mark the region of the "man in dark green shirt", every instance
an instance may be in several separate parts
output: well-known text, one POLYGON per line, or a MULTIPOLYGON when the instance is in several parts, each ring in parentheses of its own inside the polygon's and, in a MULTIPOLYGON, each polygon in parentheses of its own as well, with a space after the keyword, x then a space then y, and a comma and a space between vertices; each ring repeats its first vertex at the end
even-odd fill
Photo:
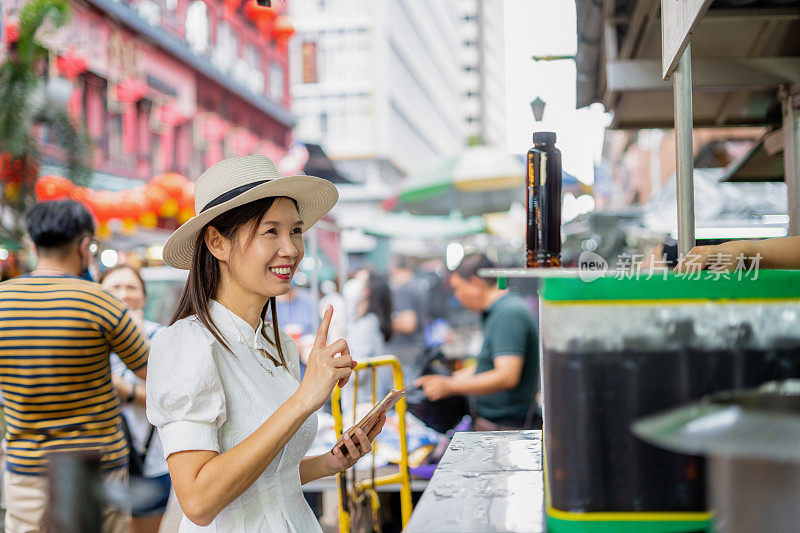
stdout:
POLYGON ((476 396, 476 428, 495 429, 520 428, 527 426, 540 429, 541 421, 534 399, 539 383, 538 341, 535 322, 526 303, 518 296, 497 288, 495 280, 477 277, 478 269, 494 267, 493 263, 480 253, 466 257, 452 275, 451 282, 457 299, 467 308, 482 313, 484 338, 482 347, 475 366, 455 373, 452 377, 430 375, 419 378, 416 383, 431 401, 457 395, 476 396))

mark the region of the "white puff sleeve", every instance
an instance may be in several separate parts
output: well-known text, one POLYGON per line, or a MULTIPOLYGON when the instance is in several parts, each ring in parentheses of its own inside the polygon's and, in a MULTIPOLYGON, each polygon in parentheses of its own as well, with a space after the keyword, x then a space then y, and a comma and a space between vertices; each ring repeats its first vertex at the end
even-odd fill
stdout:
POLYGON ((193 318, 187 318, 163 329, 154 336, 150 350, 146 383, 147 395, 147 418, 157 428, 163 447, 165 458, 176 452, 190 450, 207 450, 221 452, 217 432, 226 419, 225 396, 212 352, 213 338, 205 328, 193 318))

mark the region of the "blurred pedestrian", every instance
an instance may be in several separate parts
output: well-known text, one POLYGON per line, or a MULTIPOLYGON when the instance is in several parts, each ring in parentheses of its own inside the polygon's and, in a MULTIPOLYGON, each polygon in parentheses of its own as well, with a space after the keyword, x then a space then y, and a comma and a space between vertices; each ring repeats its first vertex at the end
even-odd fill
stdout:
POLYGON ((478 270, 486 268, 495 268, 494 264, 483 254, 474 254, 464 258, 450 278, 457 299, 468 309, 482 313, 484 340, 475 365, 455 372, 452 376, 428 375, 420 377, 415 384, 423 389, 425 396, 432 401, 458 395, 475 397, 474 430, 495 430, 529 428, 541 429, 541 415, 537 401, 539 360, 536 326, 530 311, 522 298, 498 287, 494 279, 478 277, 478 270))
POLYGON ((371 447, 370 442, 382 428, 385 416, 368 432, 357 430, 357 439, 345 438, 346 454, 337 448, 318 456, 306 456, 317 432, 316 411, 326 402, 335 386, 346 384, 355 363, 343 338, 328 345, 327 336, 332 310, 325 312, 304 377, 300 380, 298 351, 291 338, 277 327, 276 296, 286 294, 304 253, 303 234, 334 206, 338 195, 331 182, 308 176, 281 177, 271 160, 261 155, 226 159, 212 166, 196 180, 197 215, 174 232, 164 247, 164 260, 170 266, 189 270, 188 280, 171 325, 154 336, 147 390, 147 418, 158 427, 175 492, 184 514, 179 532, 208 531, 243 533, 263 531, 322 532, 317 519, 302 495, 301 484, 351 468, 371 447), (268 311, 273 323, 265 325, 268 311))
POLYGON ((312 297, 308 290, 292 284, 290 291, 276 299, 277 309, 277 315, 279 323, 290 325, 290 324, 299 326, 303 335, 313 334, 316 330, 316 312, 312 297))
MULTIPOLYGON (((387 278, 383 275, 372 271, 367 271, 367 277, 361 288, 361 296, 354 310, 355 318, 351 321, 347 334, 348 344, 352 354, 360 360, 364 360, 369 358, 386 354, 385 343, 391 339, 392 333, 391 313, 392 309, 391 294, 387 278)), ((368 401, 371 397, 371 381, 369 372, 362 372, 359 378, 359 386, 358 397, 361 401, 368 401)), ((391 388, 390 384, 391 374, 379 372, 377 396, 379 400, 391 388)), ((347 390, 342 390, 343 406, 344 410, 353 408, 352 380, 348 384, 347 390)))
MULTIPOLYGON (((46 473, 48 456, 62 450, 89 450, 101 453, 101 465, 106 479, 124 482, 127 478, 128 449, 121 424, 118 400, 112 386, 109 353, 114 351, 129 369, 142 379, 146 377, 148 342, 124 305, 95 283, 82 279, 96 265, 93 252, 97 247, 94 222, 88 210, 78 202, 68 200, 36 204, 26 215, 26 225, 38 258, 38 266, 31 274, 18 277, 0 284, 0 381, 6 425, 6 467, 3 488, 7 509, 5 528, 6 533, 44 531, 48 488, 46 473)), ((103 510, 103 532, 127 533, 130 512, 108 508, 103 510)))
POLYGON ((366 268, 361 268, 356 271, 352 272, 342 288, 342 294, 347 310, 348 317, 354 317, 356 314, 356 309, 362 298, 363 289, 367 279, 368 279, 370 270, 366 268))
POLYGON ((391 342, 387 345, 387 350, 398 358, 403 365, 407 365, 413 362, 418 354, 425 348, 424 331, 427 319, 427 288, 426 283, 415 275, 410 258, 403 256, 397 256, 392 263, 389 270, 390 281, 392 290, 393 312, 392 318, 393 336, 391 342))
POLYGON ((289 291, 276 297, 276 315, 279 323, 283 325, 286 332, 290 335, 297 345, 301 362, 300 375, 304 374, 309 354, 313 346, 317 324, 318 312, 308 288, 299 287, 292 283, 289 291))
MULTIPOLYGON (((129 429, 131 461, 140 472, 131 471, 131 475, 137 475, 148 480, 147 487, 149 496, 145 504, 133 503, 130 533, 157 533, 168 502, 171 486, 168 469, 159 437, 146 417, 146 382, 130 371, 116 354, 111 354, 112 380, 116 393, 123 404, 122 413, 129 429)), ((126 305, 137 323, 150 339, 162 327, 160 324, 144 319, 144 310, 147 298, 145 284, 138 269, 130 265, 122 264, 105 270, 100 277, 101 286, 126 305)))
POLYGON ((331 280, 324 280, 320 285, 320 295, 318 309, 318 316, 322 317, 326 308, 331 307, 336 311, 332 319, 329 334, 332 339, 345 337, 347 333, 347 328, 352 316, 350 312, 343 296, 339 293, 337 283, 331 280))

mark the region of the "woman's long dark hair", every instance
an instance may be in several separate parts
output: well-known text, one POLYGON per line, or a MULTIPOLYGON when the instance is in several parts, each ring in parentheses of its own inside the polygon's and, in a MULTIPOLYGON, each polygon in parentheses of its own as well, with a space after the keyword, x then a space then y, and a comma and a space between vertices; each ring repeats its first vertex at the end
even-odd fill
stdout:
MULTIPOLYGON (((235 254, 238 241, 237 233, 245 225, 253 223, 245 246, 249 244, 254 237, 263 218, 277 199, 283 197, 269 197, 254 201, 232 209, 219 215, 203 227, 199 234, 196 242, 189 276, 171 321, 170 325, 181 319, 194 315, 228 351, 231 351, 219 329, 212 319, 209 308, 211 299, 215 298, 221 281, 221 274, 218 259, 212 255, 205 243, 204 236, 208 228, 212 226, 225 238, 233 243, 235 254)), ((260 314, 263 320, 267 312, 271 310, 273 335, 272 343, 276 348, 282 365, 286 365, 280 342, 277 316, 276 299, 271 297, 260 314)), ((289 198, 296 206, 296 200, 289 198)))
POLYGON ((387 342, 392 338, 392 325, 391 321, 392 305, 391 293, 387 277, 374 271, 370 271, 367 283, 368 296, 367 297, 367 306, 365 314, 373 313, 378 317, 381 331, 384 337, 384 341, 387 342))

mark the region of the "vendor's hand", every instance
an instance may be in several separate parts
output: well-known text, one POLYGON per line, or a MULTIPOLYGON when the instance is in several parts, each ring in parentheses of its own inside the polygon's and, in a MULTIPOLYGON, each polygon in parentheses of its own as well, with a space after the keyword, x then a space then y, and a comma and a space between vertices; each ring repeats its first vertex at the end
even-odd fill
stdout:
POLYGON ((692 273, 711 268, 717 271, 735 271, 741 257, 745 260, 745 264, 749 264, 755 254, 751 250, 751 241, 744 241, 731 241, 717 245, 701 246, 695 246, 689 252, 678 264, 675 269, 676 272, 692 273))
POLYGON ((372 450, 371 444, 374 439, 382 430, 386 419, 386 413, 382 413, 380 417, 368 434, 358 427, 355 431, 355 439, 349 439, 348 432, 344 432, 343 439, 347 453, 343 453, 338 445, 333 448, 325 457, 325 465, 332 474, 338 473, 354 466, 358 461, 362 457, 372 450))
POLYGON ((453 395, 452 390, 452 386, 453 378, 447 376, 435 375, 427 375, 419 377, 415 382, 415 386, 421 388, 425 396, 430 400, 435 401, 449 397, 453 395))
POLYGON ((451 375, 455 378, 459 378, 473 376, 476 370, 476 365, 472 365, 456 370, 451 375))
POLYGON ((357 364, 351 357, 347 342, 343 339, 339 339, 328 346, 327 339, 333 308, 329 307, 325 314, 319 327, 313 347, 310 352, 305 373, 297 392, 302 397, 304 402, 315 410, 319 409, 330 396, 334 386, 343 387, 347 382, 353 369, 357 364))

